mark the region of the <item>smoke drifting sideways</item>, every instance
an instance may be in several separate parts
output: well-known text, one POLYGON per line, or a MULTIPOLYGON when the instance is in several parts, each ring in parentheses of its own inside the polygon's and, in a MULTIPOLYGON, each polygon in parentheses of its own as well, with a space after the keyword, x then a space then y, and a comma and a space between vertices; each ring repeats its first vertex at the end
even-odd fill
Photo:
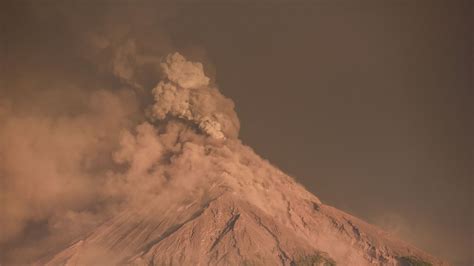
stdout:
POLYGON ((0 241, 1 254, 0 263, 22 263, 29 262, 84 233, 125 208, 148 201, 163 193, 174 196, 187 193, 196 187, 197 177, 208 175, 212 170, 205 156, 204 145, 221 146, 225 143, 238 141, 239 123, 232 100, 223 96, 204 73, 202 64, 188 61, 178 53, 174 53, 154 61, 163 76, 154 89, 146 91, 131 75, 113 68, 115 74, 127 85, 119 90, 99 89, 85 92, 77 110, 70 113, 40 113, 29 111, 19 111, 12 100, 6 99, 0 102, 0 173, 1 183, 0 190, 2 213, 0 241), (153 101, 147 106, 143 104, 143 96, 151 97, 153 101), (196 169, 193 176, 186 169, 196 169))

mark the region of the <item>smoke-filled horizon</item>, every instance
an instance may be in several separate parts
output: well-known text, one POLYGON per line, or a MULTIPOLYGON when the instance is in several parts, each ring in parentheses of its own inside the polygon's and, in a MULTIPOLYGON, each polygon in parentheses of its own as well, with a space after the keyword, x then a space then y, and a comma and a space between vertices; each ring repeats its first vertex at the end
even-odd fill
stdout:
MULTIPOLYGON (((1 25, 0 144, 1 211, 0 262, 32 258, 95 226, 122 209, 124 202, 138 204, 163 191, 185 193, 202 180, 190 178, 169 181, 169 177, 181 174, 180 167, 190 167, 203 150, 186 142, 219 146, 222 141, 242 141, 303 184, 324 202, 361 217, 432 253, 459 265, 472 265, 472 170, 469 163, 471 122, 469 104, 472 86, 472 41, 468 1, 440 2, 422 1, 420 5, 393 2, 386 7, 371 0, 358 7, 350 3, 246 4, 157 4, 144 1, 135 6, 125 2, 115 6, 105 1, 98 4, 21 1, 2 3, 1 25), (173 163, 173 154, 185 154, 173 163), (173 167, 156 167, 162 163, 173 167)), ((202 171, 210 168, 203 162, 202 171)))

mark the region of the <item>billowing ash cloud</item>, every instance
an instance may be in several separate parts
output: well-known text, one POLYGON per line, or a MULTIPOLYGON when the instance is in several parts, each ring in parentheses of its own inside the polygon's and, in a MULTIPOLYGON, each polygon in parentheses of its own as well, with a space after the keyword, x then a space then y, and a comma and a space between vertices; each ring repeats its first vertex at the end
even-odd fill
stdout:
POLYGON ((226 98, 214 87, 209 84, 210 80, 204 73, 202 64, 188 61, 179 53, 175 53, 167 56, 165 61, 161 65, 166 79, 162 81, 153 89, 153 93, 156 103, 152 106, 151 117, 162 120, 169 116, 180 118, 193 123, 202 131, 215 139, 237 138, 239 129, 239 122, 237 116, 234 111, 234 106, 232 101, 226 98))
MULTIPOLYGON (((237 192, 245 193, 263 208, 273 208, 281 195, 273 195, 272 182, 252 179, 282 175, 257 157, 250 149, 242 146, 238 140, 239 122, 232 101, 222 95, 210 77, 206 75, 202 64, 190 61, 174 51, 172 43, 161 25, 172 10, 125 5, 114 7, 97 5, 97 15, 90 14, 90 20, 84 20, 84 15, 90 12, 88 5, 71 5, 44 8, 41 4, 31 6, 32 17, 56 25, 58 15, 65 20, 66 26, 56 33, 56 27, 44 36, 43 27, 35 28, 33 20, 25 31, 32 40, 27 47, 11 45, 4 63, 13 66, 0 73, 0 92, 0 206, 2 211, 0 221, 0 265, 26 265, 61 247, 127 209, 139 209, 153 200, 159 208, 153 213, 159 217, 166 211, 174 211, 169 206, 186 198, 202 200, 209 197, 209 187, 244 187, 237 192), (44 42, 45 38, 53 38, 52 42, 44 42), (17 58, 29 58, 26 62, 17 58)), ((17 32, 9 32, 11 38, 16 38, 17 32)))
POLYGON ((47 250, 62 244, 85 232, 125 208, 132 208, 152 199, 161 198, 162 205, 176 197, 188 196, 192 193, 204 194, 202 183, 207 183, 210 177, 216 178, 234 170, 221 166, 221 155, 208 156, 211 148, 231 145, 238 138, 239 124, 232 100, 224 97, 205 74, 201 63, 188 61, 177 52, 159 59, 162 78, 155 87, 137 94, 137 86, 132 85, 133 75, 122 82, 129 87, 122 90, 93 89, 89 91, 77 89, 82 92, 69 98, 61 97, 69 104, 57 111, 39 103, 44 94, 47 103, 62 96, 61 89, 37 91, 38 99, 31 100, 26 108, 20 107, 13 98, 0 101, 0 120, 2 127, 0 134, 0 190, 2 209, 0 244, 1 251, 0 263, 24 263, 43 254, 47 250), (139 110, 142 102, 151 102, 139 98, 148 95, 154 100, 143 110, 139 110), (36 112, 28 109, 37 104, 42 112, 36 112), (42 232, 37 236, 32 236, 30 232, 42 232), (74 112, 70 106, 77 106, 74 112))

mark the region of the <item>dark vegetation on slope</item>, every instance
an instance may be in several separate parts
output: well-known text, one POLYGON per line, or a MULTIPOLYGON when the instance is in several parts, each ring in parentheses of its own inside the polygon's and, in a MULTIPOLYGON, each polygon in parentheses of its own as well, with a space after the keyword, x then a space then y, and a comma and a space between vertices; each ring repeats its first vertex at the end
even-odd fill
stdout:
POLYGON ((432 266, 432 264, 428 262, 422 260, 418 258, 411 256, 402 256, 404 257, 399 257, 399 261, 402 266, 432 266))
POLYGON ((321 253, 315 253, 317 254, 303 256, 296 260, 291 263, 291 266, 334 266, 336 265, 335 261, 321 253))

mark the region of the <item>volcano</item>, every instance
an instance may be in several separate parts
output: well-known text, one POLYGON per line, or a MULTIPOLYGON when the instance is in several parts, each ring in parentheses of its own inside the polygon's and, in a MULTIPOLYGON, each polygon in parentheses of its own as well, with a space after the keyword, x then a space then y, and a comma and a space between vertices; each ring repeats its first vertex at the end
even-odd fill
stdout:
POLYGON ((162 68, 165 77, 152 91, 155 102, 147 111, 148 119, 133 130, 124 132, 119 150, 113 154, 115 161, 125 167, 120 174, 114 173, 104 186, 111 188, 111 196, 120 194, 119 208, 99 225, 68 244, 50 252, 35 263, 39 265, 448 265, 442 261, 351 215, 325 204, 290 177, 261 157, 238 139, 239 122, 230 99, 225 98, 204 74, 202 64, 188 61, 179 54, 172 54, 163 61, 162 68))

